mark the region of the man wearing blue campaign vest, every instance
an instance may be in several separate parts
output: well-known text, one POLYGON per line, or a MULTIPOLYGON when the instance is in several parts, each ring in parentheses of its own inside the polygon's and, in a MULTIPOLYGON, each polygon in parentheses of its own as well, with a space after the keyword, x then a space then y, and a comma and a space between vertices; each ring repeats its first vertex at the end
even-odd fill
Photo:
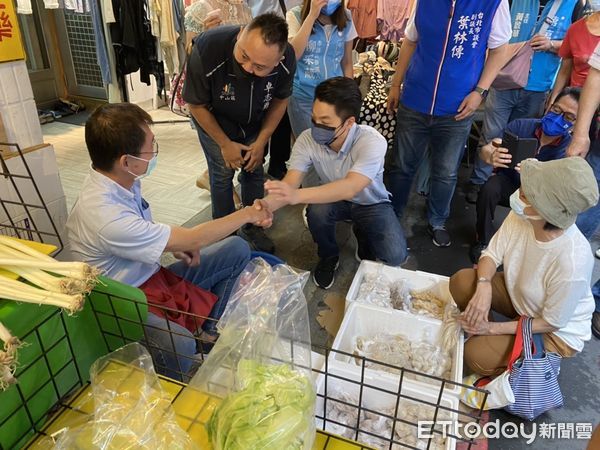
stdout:
POLYGON ((431 187, 428 203, 429 231, 436 246, 445 247, 450 245, 451 239, 445 227, 450 211, 450 205, 456 184, 458 167, 471 126, 473 114, 487 94, 489 88, 505 60, 506 44, 512 35, 508 0, 417 0, 416 8, 408 23, 388 101, 388 109, 398 111, 396 136, 387 174, 387 183, 397 215, 401 216, 408 199, 414 176, 424 157, 427 146, 431 146, 431 187))
MULTIPOLYGON (((511 11, 513 26, 513 34, 511 40, 511 54, 522 46, 524 41, 528 41, 534 51, 531 63, 527 85, 519 89, 497 89, 492 87, 486 103, 483 125, 483 144, 501 136, 508 123, 521 118, 534 118, 542 115, 547 94, 552 89, 560 64, 560 59, 557 54, 569 26, 585 14, 586 0, 512 0, 511 11), (541 5, 544 9, 538 14, 541 5)), ((477 157, 466 196, 468 202, 475 203, 480 188, 492 174, 492 167, 477 157)))

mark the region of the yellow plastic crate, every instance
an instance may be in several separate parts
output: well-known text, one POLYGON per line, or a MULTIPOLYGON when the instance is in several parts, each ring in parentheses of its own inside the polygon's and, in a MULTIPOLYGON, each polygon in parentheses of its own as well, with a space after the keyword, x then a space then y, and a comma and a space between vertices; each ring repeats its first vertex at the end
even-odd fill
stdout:
MULTIPOLYGON (((167 378, 159 376, 159 381, 163 390, 169 398, 178 423, 191 437, 194 442, 202 449, 211 449, 205 426, 219 402, 217 398, 167 378)), ((39 434, 25 448, 37 450, 47 449, 48 444, 48 437, 56 434, 66 427, 73 427, 83 423, 88 420, 94 409, 91 386, 88 384, 75 393, 66 403, 61 406, 39 434)), ((368 450, 372 448, 322 431, 318 431, 312 450, 368 450)), ((116 378, 104 378, 103 385, 113 384, 112 388, 116 390, 126 390, 130 389, 135 392, 133 388, 144 382, 144 372, 132 366, 127 376, 116 378)), ((123 364, 118 362, 111 362, 105 368, 103 373, 109 373, 118 364, 122 374, 123 364)))

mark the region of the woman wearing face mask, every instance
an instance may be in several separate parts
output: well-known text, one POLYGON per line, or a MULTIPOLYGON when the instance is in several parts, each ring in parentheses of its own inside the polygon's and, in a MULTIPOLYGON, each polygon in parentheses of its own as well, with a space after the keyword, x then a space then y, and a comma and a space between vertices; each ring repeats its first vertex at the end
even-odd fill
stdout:
POLYGON ((324 80, 338 76, 353 77, 352 54, 352 42, 357 35, 350 13, 344 7, 341 0, 304 0, 303 5, 290 9, 287 14, 286 18, 289 28, 289 38, 297 57, 297 66, 293 88, 293 93, 289 100, 288 113, 293 133, 297 137, 303 131, 311 127, 311 116, 312 106, 316 86, 324 80))
MULTIPOLYGON (((500 205, 508 207, 510 195, 520 187, 520 178, 517 170, 510 168, 512 157, 507 148, 501 147, 501 139, 495 139, 482 148, 480 154, 481 159, 494 167, 496 174, 488 179, 482 186, 479 193, 476 206, 477 219, 476 224, 476 241, 470 250, 470 257, 474 265, 478 261, 480 254, 487 246, 495 231, 494 220, 496 207, 500 205)), ((538 142, 536 154, 530 156, 542 161, 548 161, 563 158, 571 139, 571 131, 576 121, 581 89, 577 88, 567 88, 562 91, 546 115, 540 119, 520 119, 510 122, 505 130, 521 138, 535 138, 538 142)))
POLYGON ((594 260, 589 243, 574 224, 577 215, 598 203, 598 187, 591 167, 579 156, 552 161, 544 162, 528 159, 521 164, 521 188, 515 191, 510 198, 511 211, 483 254, 476 269, 463 269, 450 278, 450 291, 462 314, 459 320, 464 330, 473 336, 465 343, 464 358, 470 370, 482 375, 495 376, 505 370, 514 342, 519 315, 533 318, 533 334, 542 333, 545 351, 558 353, 563 357, 570 357, 581 351, 585 342, 591 338, 591 319, 595 306, 590 286, 594 260), (508 318, 509 322, 492 322, 490 314, 492 310, 508 318), (499 266, 503 266, 503 272, 496 272, 499 266))
POLYGON ((590 68, 588 61, 592 55, 595 49, 600 42, 600 0, 589 0, 588 5, 594 12, 589 16, 577 21, 570 26, 563 41, 558 54, 562 59, 560 68, 551 94, 549 98, 548 105, 552 105, 556 98, 563 88, 567 86, 578 87, 582 87, 587 77, 590 68))

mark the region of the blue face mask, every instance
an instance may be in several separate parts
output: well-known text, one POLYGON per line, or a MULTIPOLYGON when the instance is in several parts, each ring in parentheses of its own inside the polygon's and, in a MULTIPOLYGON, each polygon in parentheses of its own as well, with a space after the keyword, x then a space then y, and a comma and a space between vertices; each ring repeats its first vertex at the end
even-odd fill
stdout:
POLYGON ((325 15, 330 16, 339 8, 341 4, 341 0, 329 0, 326 6, 321 9, 321 13, 325 15))
POLYGON ((566 120, 562 114, 558 114, 550 111, 541 119, 542 131, 548 136, 553 137, 564 136, 568 135, 569 131, 573 127, 573 123, 566 120))
POLYGON ((339 133, 337 136, 336 132, 343 124, 338 127, 332 127, 317 123, 312 120, 311 134, 313 138, 318 144, 323 145, 329 146, 339 137, 339 133))
POLYGON ((153 156, 150 160, 146 160, 132 155, 127 156, 138 160, 147 162, 148 164, 145 173, 138 175, 137 175, 130 171, 127 171, 132 175, 134 175, 136 180, 138 180, 146 177, 150 175, 156 167, 157 165, 157 159, 158 155, 153 156))

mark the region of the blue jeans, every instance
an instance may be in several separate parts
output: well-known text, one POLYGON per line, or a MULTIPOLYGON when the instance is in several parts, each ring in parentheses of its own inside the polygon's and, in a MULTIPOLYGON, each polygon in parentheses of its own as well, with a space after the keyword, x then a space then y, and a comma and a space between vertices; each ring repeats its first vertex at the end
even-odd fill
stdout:
POLYGON ((288 109, 288 114, 292 131, 296 139, 304 130, 311 128, 311 123, 313 100, 311 99, 301 98, 293 95, 289 98, 288 109))
MULTIPOLYGON (((600 202, 597 205, 580 214, 577 219, 576 224, 579 229, 588 240, 591 240, 593 236, 600 226, 600 202)), ((591 145, 590 150, 586 158, 593 170, 600 189, 600 140, 595 140, 591 145)), ((596 302, 596 311, 600 312, 600 280, 598 280, 591 289, 596 302)))
MULTIPOLYGON (((224 217, 236 211, 233 199, 233 178, 236 171, 226 167, 219 145, 195 122, 194 124, 207 162, 209 174, 211 193, 212 215, 213 219, 224 217)), ((252 205, 255 200, 263 198, 264 194, 264 169, 262 164, 259 164, 253 172, 248 172, 242 169, 239 178, 241 184, 242 202, 245 206, 252 205)), ((243 144, 252 143, 251 139, 243 144)))
MULTIPOLYGON (((167 268, 179 276, 196 285, 215 294, 218 298, 208 317, 216 320, 205 321, 202 327, 205 332, 216 335, 216 322, 221 316, 226 306, 237 278, 250 260, 250 249, 246 241, 238 237, 230 237, 200 250, 200 264, 195 267, 188 267, 183 260, 171 265, 167 268)), ((189 330, 175 323, 149 313, 145 328, 146 339, 158 371, 164 375, 179 380, 188 372, 195 361, 193 357, 197 352, 197 341, 189 330)))
MULTIPOLYGON (((501 90, 501 91, 491 88, 485 103, 485 107, 482 134, 483 146, 495 138, 501 138, 504 130, 511 121, 522 118, 531 118, 540 117, 543 113, 543 109, 546 98, 546 92, 541 92, 527 91, 523 89, 501 90)), ((481 185, 485 183, 492 173, 493 167, 477 157, 475 160, 472 174, 470 180, 471 184, 481 185)))
POLYGON ((443 226, 450 214, 450 206, 456 185, 458 168, 472 124, 472 117, 457 122, 453 116, 432 116, 408 109, 400 104, 398 110, 397 126, 394 145, 387 172, 387 186, 392 195, 392 203, 397 215, 401 217, 408 200, 413 181, 419 167, 427 154, 427 147, 430 146, 431 162, 431 172, 430 191, 428 201, 428 219, 432 226, 443 226))
POLYGON ((389 265, 397 266, 403 263, 407 256, 407 247, 403 231, 390 203, 382 203, 371 205, 361 205, 347 201, 341 201, 336 203, 322 204, 310 204, 307 209, 307 218, 309 229, 318 247, 318 255, 321 259, 339 255, 339 248, 337 244, 335 230, 337 222, 351 220, 356 228, 360 246, 364 248, 377 259, 389 265))

